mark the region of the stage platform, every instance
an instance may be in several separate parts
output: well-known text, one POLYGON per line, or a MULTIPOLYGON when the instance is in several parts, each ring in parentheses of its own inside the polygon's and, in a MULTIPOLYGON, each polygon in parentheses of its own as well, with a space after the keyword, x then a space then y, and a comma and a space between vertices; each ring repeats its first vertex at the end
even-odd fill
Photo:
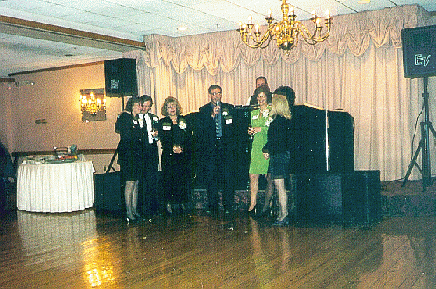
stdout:
MULTIPOLYGON (((436 181, 423 192, 422 183, 419 179, 418 181, 408 181, 403 188, 402 185, 402 181, 386 181, 381 183, 382 215, 386 217, 413 216, 436 216, 436 181)), ((246 190, 235 190, 235 209, 244 211, 247 210, 250 202, 250 193, 248 189, 246 190)), ((203 209, 206 207, 207 201, 206 191, 202 189, 196 189, 193 193, 193 198, 194 206, 198 209, 203 209)), ((260 189, 258 196, 258 203, 263 205, 264 195, 264 191, 260 189)))
POLYGON ((432 216, 436 215, 436 181, 423 192, 422 182, 421 180, 413 181, 407 181, 404 187, 402 187, 403 180, 397 181, 381 182, 382 210, 384 216, 432 216))

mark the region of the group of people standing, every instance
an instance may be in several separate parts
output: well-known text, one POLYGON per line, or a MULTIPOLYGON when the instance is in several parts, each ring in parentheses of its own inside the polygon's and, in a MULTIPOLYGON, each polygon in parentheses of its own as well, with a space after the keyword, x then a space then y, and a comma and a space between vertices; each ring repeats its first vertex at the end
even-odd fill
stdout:
POLYGON ((115 131, 120 134, 120 140, 117 148, 118 154, 118 161, 124 183, 124 194, 125 200, 127 221, 132 221, 142 217, 138 210, 138 196, 141 195, 140 202, 142 213, 152 214, 157 213, 159 209, 158 189, 158 154, 157 139, 158 133, 157 129, 159 120, 157 116, 150 113, 153 102, 150 96, 145 95, 141 97, 133 97, 128 100, 124 111, 119 115, 115 124, 115 131))
POLYGON ((162 212, 162 204, 166 204, 166 211, 172 212, 171 204, 183 205, 187 203, 190 181, 191 131, 187 129, 187 121, 181 116, 182 110, 178 100, 172 97, 165 99, 161 114, 165 116, 161 119, 150 112, 153 102, 151 96, 146 95, 139 97, 133 97, 129 99, 123 112, 119 115, 115 125, 115 131, 120 134, 120 140, 118 146, 118 161, 124 182, 124 193, 126 209, 126 217, 128 222, 141 219, 142 215, 151 216, 162 212), (159 179, 158 172, 159 159, 157 141, 161 142, 162 152, 161 157, 162 175, 159 179), (141 213, 137 210, 141 206, 141 213))
MULTIPOLYGON (((191 190, 192 157, 196 151, 197 177, 207 190, 208 204, 206 211, 211 214, 219 212, 219 190, 222 194, 222 203, 225 213, 231 213, 234 203, 234 175, 245 172, 236 172, 235 157, 236 150, 234 111, 235 107, 231 104, 222 102, 222 88, 218 85, 211 85, 208 90, 210 102, 201 107, 195 117, 195 121, 189 120, 182 116, 182 109, 177 99, 173 97, 166 98, 161 112, 164 117, 160 119, 149 112, 153 103, 150 96, 133 97, 128 100, 125 110, 119 116, 115 125, 116 132, 120 134, 120 141, 118 147, 119 163, 125 183, 124 190, 126 205, 126 214, 128 222, 142 217, 137 208, 142 207, 142 214, 151 215, 158 213, 163 208, 170 214, 176 209, 185 209, 184 204, 188 203, 191 190), (158 179, 158 139, 161 143, 162 151, 161 157, 162 175, 158 179), (139 191, 143 197, 138 198, 139 191)), ((271 93, 265 78, 260 76, 256 81, 256 91, 249 101, 251 108, 251 125, 247 131, 252 137, 251 160, 249 172, 251 197, 249 211, 254 212, 257 208, 258 177, 262 174, 267 178, 267 185, 263 213, 267 212, 271 206, 274 183, 279 195, 280 212, 275 225, 282 225, 288 223, 287 198, 284 179, 289 174, 288 170, 290 158, 292 131, 290 118, 295 95, 290 87, 282 86, 271 93)))

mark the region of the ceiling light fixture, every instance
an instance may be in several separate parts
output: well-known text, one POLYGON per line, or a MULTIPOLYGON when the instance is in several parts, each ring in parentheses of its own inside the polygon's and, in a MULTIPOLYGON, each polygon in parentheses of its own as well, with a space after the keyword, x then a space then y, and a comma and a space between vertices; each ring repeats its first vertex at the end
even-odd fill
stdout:
POLYGON ((296 16, 293 7, 289 8, 289 6, 285 0, 283 0, 281 7, 283 17, 283 21, 273 23, 272 13, 270 9, 268 16, 264 18, 268 24, 267 30, 262 37, 258 24, 253 25, 251 17, 249 19, 247 24, 240 23, 240 27, 236 30, 240 33, 241 39, 246 45, 252 48, 263 48, 267 47, 272 39, 276 40, 278 47, 288 53, 292 48, 296 46, 300 37, 311 46, 328 39, 332 22, 332 18, 327 10, 325 18, 320 18, 313 12, 310 19, 314 25, 313 33, 305 26, 301 22, 296 20, 296 16), (290 9, 291 13, 288 15, 290 9), (326 31, 323 30, 325 26, 326 31))

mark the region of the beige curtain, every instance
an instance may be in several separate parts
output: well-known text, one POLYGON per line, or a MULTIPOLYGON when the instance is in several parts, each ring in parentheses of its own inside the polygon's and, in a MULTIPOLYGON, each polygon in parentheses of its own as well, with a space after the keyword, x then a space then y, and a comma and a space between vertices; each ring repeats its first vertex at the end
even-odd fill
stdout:
MULTIPOLYGON (((333 21, 333 30, 328 40, 315 46, 310 46, 301 41, 288 55, 283 54, 272 42, 266 49, 251 49, 242 44, 236 31, 222 32, 176 38, 155 35, 145 38, 147 49, 144 53, 137 51, 126 53, 125 57, 137 58, 140 94, 149 93, 155 100, 155 112, 159 114, 164 99, 170 95, 178 98, 186 114, 195 111, 208 101, 207 88, 212 84, 220 84, 223 89, 223 101, 239 105, 244 104, 253 91, 255 78, 261 75, 266 76, 272 90, 281 85, 289 85, 296 91, 296 103, 307 103, 328 110, 341 109, 354 116, 355 136, 355 170, 380 170, 382 180, 394 180, 404 177, 414 151, 420 139, 419 120, 422 103, 422 79, 404 79, 401 43, 401 28, 429 25, 431 19, 428 13, 419 6, 409 5, 394 8, 335 17, 333 21), (416 121, 418 125, 417 136, 412 144, 416 121)), ((430 77, 429 87, 430 95, 435 96, 435 81, 430 77)), ((417 169, 413 169, 409 180, 422 177, 417 169)), ((436 159, 433 152, 432 163, 436 159)))

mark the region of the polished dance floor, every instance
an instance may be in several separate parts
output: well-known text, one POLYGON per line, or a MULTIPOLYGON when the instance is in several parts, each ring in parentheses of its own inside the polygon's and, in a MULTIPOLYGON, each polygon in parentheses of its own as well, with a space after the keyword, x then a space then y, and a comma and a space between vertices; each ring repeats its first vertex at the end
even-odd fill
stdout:
POLYGON ((80 212, 61 214, 43 214, 18 211, 12 213, 1 219, 0 234, 0 288, 330 288, 436 288, 436 218, 431 216, 384 217, 381 222, 368 227, 345 227, 336 224, 305 226, 292 225, 285 227, 272 227, 269 220, 256 220, 242 212, 231 215, 208 216, 201 213, 179 216, 161 217, 132 224, 128 224, 118 217, 96 214, 92 209, 80 212))

